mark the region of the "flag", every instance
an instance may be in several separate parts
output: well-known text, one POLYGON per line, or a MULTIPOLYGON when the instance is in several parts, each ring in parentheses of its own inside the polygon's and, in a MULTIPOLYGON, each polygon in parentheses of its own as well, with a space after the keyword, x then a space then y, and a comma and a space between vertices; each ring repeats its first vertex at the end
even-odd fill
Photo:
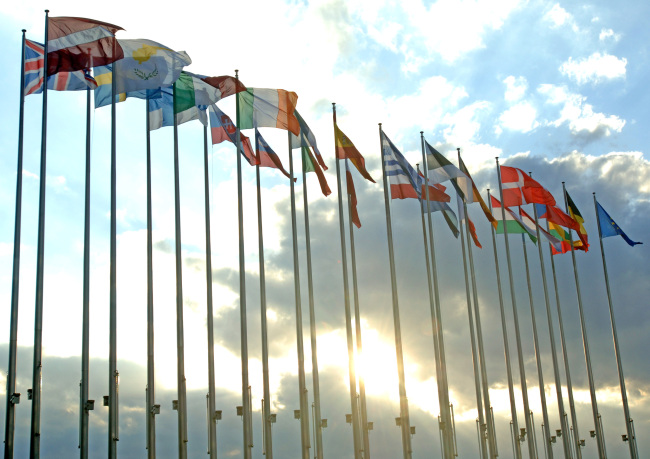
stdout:
MULTIPOLYGON (((228 141, 236 145, 236 134, 237 130, 235 125, 230 118, 217 107, 216 104, 212 104, 209 110, 209 114, 211 130, 212 144, 217 144, 224 141, 228 141)), ((240 139, 239 148, 241 153, 251 165, 259 164, 257 157, 253 152, 249 138, 245 136, 240 132, 240 139)))
POLYGON ((472 203, 474 198, 471 186, 471 180, 468 176, 455 166, 436 150, 425 141, 425 147, 427 154, 426 158, 427 162, 428 172, 427 177, 435 183, 441 183, 450 179, 457 192, 466 203, 472 203))
MULTIPOLYGON (((429 201, 450 202, 450 196, 445 193, 446 187, 438 183, 433 183, 431 179, 429 179, 428 194, 429 201)), ((419 171, 418 167, 418 173, 422 180, 422 184, 421 195, 423 199, 426 199, 425 176, 419 171)), ((417 194, 413 193, 412 198, 417 198, 417 194)))
POLYGON ((386 176, 389 180, 392 199, 397 199, 414 198, 421 199, 421 193, 424 180, 413 168, 385 134, 382 130, 381 132, 382 154, 386 176))
POLYGON ((488 220, 494 227, 496 230, 497 226, 497 221, 492 214, 492 213, 480 194, 471 176, 462 159, 459 154, 459 168, 470 180, 472 185, 473 201, 478 202, 484 214, 488 220))
POLYGON ((555 205, 556 201, 551 194, 537 182, 520 169, 506 166, 500 166, 503 191, 503 200, 506 207, 520 206, 524 203, 534 203, 551 205, 555 205))
POLYGON ((638 244, 642 244, 642 242, 638 242, 632 241, 616 223, 598 202, 596 202, 597 206, 597 216, 598 216, 601 238, 619 235, 631 246, 638 244))
POLYGON ((587 232, 583 224, 584 220, 582 216, 568 193, 569 192, 564 191, 566 196, 568 205, 568 212, 571 217, 579 224, 579 229, 577 232, 580 239, 579 241, 574 241, 574 248, 583 250, 588 251, 589 244, 588 243, 588 237, 587 232))
POLYGON ((268 167, 275 168, 281 171, 286 177, 291 178, 289 173, 284 168, 279 157, 271 148, 255 127, 256 145, 256 156, 260 167, 268 167))
POLYGON ((347 157, 345 162, 346 172, 346 177, 347 193, 350 199, 350 203, 351 221, 359 228, 361 227, 361 223, 359 217, 357 209, 357 201, 356 192, 353 180, 349 166, 347 157))
POLYGON ((552 245, 552 255, 561 254, 571 250, 571 246, 568 234, 561 226, 551 221, 547 221, 548 226, 550 234, 556 237, 561 243, 561 251, 556 250, 552 245))
POLYGON ((543 218, 554 223, 576 231, 579 231, 579 224, 570 216, 565 213, 559 208, 555 206, 540 204, 535 204, 539 220, 543 218))
MULTIPOLYGON (((536 233, 525 227, 520 217, 517 216, 516 213, 507 207, 505 207, 505 227, 507 230, 508 234, 527 234, 533 242, 537 241, 536 233)), ((495 210, 501 208, 501 202, 493 196, 490 196, 493 209, 493 214, 497 220, 496 234, 504 234, 504 222, 501 216, 501 210, 495 210)))
POLYGON ((280 89, 247 88, 245 91, 239 93, 239 115, 238 120, 241 129, 247 129, 257 127, 271 127, 288 130, 296 135, 300 135, 300 125, 294 113, 298 97, 296 93, 280 89))
MULTIPOLYGON (((456 239, 459 235, 458 222, 456 215, 451 208, 447 202, 430 201, 428 208, 431 212, 441 212, 448 226, 456 239)), ((423 210, 426 214, 427 210, 426 205, 423 206, 423 210)))
POLYGON ((309 147, 304 146, 301 147, 302 159, 303 170, 306 172, 315 172, 318 178, 322 193, 326 196, 332 193, 328 185, 325 177, 323 171, 318 163, 313 156, 309 147))
POLYGON ((349 159, 354 165, 362 176, 371 182, 376 183, 370 175, 366 169, 365 164, 365 159, 350 140, 338 127, 334 122, 336 153, 336 159, 349 159))
POLYGON ((123 28, 115 25, 90 19, 71 17, 48 17, 48 61, 47 76, 63 71, 67 72, 82 70, 101 65, 106 65, 124 57, 122 49, 115 38, 115 33, 123 28))
POLYGON ((468 223, 469 227, 469 231, 475 245, 477 247, 482 249, 482 246, 479 241, 476 232, 475 226, 469 216, 465 214, 462 197, 457 193, 457 202, 461 224, 461 226, 464 222, 466 216, 468 223))
MULTIPOLYGON (((42 89, 44 74, 44 45, 27 39, 25 41, 25 67, 24 71, 25 79, 25 95, 42 93, 42 89)), ((49 76, 47 80, 48 84, 48 89, 61 91, 94 89, 97 85, 96 81, 86 69, 72 72, 60 72, 54 75, 49 76)))
MULTIPOLYGON (((109 64, 111 65, 96 67, 93 69, 97 86, 94 91, 94 98, 95 108, 103 107, 111 104, 112 88, 112 77, 113 79, 112 66, 115 64, 109 64)), ((131 91, 127 93, 117 93, 115 96, 115 103, 123 102, 130 97, 142 99, 153 99, 162 97, 162 89, 160 88, 131 91)), ((169 100, 174 101, 171 97, 172 91, 169 87, 169 100)), ((170 118, 171 122, 169 125, 173 125, 173 118, 170 118)), ((174 110, 172 106, 170 113, 174 110)))
POLYGON ((299 111, 295 110, 295 115, 300 127, 300 135, 291 134, 291 144, 293 148, 311 147, 319 164, 324 170, 328 170, 328 169, 317 146, 316 139, 313 133, 307 124, 298 112, 299 111))

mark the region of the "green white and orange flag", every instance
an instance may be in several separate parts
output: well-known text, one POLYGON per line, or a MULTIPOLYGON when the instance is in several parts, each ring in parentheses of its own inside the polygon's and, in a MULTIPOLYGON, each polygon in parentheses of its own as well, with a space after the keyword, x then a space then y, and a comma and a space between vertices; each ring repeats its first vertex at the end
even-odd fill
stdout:
POLYGON ((496 230, 498 223, 489 208, 481 196, 469 172, 459 155, 459 169, 466 175, 470 178, 472 185, 473 194, 473 198, 474 202, 478 202, 486 217, 496 230))
POLYGON ((298 97, 296 93, 280 89, 250 88, 246 88, 248 90, 238 93, 239 100, 238 121, 240 129, 251 129, 257 127, 272 127, 287 130, 296 135, 300 135, 300 125, 294 113, 298 97))
POLYGON ((574 241, 574 249, 584 250, 585 252, 588 251, 589 244, 588 243, 588 236, 585 228, 583 224, 584 223, 584 219, 577 208, 567 191, 565 192, 567 200, 568 206, 568 212, 571 217, 579 224, 579 229, 577 233, 581 241, 574 241))
POLYGON ((326 196, 332 193, 328 185, 322 169, 314 157, 309 147, 307 146, 302 146, 301 148, 303 169, 306 172, 315 172, 318 178, 322 193, 326 196))
POLYGON ((375 180, 370 175, 366 169, 365 164, 365 159, 350 140, 338 127, 336 123, 334 123, 335 136, 336 150, 335 148, 336 159, 349 159, 354 165, 362 176, 375 184, 375 180))

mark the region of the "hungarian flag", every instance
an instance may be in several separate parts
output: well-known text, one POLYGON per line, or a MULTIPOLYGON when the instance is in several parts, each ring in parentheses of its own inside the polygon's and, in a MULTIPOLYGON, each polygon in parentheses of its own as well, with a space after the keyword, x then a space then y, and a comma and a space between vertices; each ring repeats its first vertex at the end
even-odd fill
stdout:
POLYGON ((97 66, 109 64, 125 56, 115 37, 115 33, 123 28, 115 25, 90 19, 73 17, 48 17, 48 62, 47 75, 53 75, 59 72, 69 72, 87 69, 97 66))
MULTIPOLYGON (((212 104, 209 111, 211 129, 212 145, 227 141, 236 144, 236 127, 230 118, 224 113, 214 104, 212 104)), ((257 157, 253 152, 249 138, 245 136, 240 131, 240 140, 239 144, 240 152, 252 166, 259 163, 257 157)))
POLYGON ((579 241, 574 241, 574 249, 578 249, 588 251, 589 244, 588 243, 588 237, 587 232, 584 226, 584 219, 571 198, 569 194, 565 191, 566 198, 567 198, 568 209, 569 215, 579 224, 579 229, 576 231, 580 239, 579 241))
POLYGON ((516 213, 507 207, 505 207, 505 223, 501 213, 501 202, 493 196, 490 196, 493 209, 492 211, 498 222, 496 229, 496 234, 504 234, 506 229, 508 234, 528 234, 531 241, 536 242, 537 238, 534 228, 527 228, 522 221, 521 217, 517 216, 516 213))
POLYGON ((285 170, 278 155, 274 152, 256 128, 255 130, 256 146, 256 155, 260 167, 268 167, 275 168, 281 171, 286 177, 290 178, 290 174, 285 170))
POLYGON ((323 171, 318 163, 315 159, 309 147, 304 146, 301 147, 303 170, 306 172, 315 172, 318 178, 322 193, 326 196, 332 193, 328 185, 325 177, 323 171))
POLYGON ((298 97, 296 93, 280 89, 246 88, 246 90, 239 93, 239 112, 238 121, 241 129, 251 129, 255 127, 270 127, 288 130, 296 135, 300 135, 300 125, 294 113, 298 97))
MULTIPOLYGON (((354 165, 362 176, 371 182, 376 183, 370 175, 366 169, 365 164, 365 159, 350 140, 338 127, 336 123, 334 123, 336 149, 335 153, 336 155, 336 159, 349 159, 354 165)), ((347 168, 347 161, 346 166, 347 168)))
POLYGON ((555 206, 556 202, 552 195, 543 187, 520 169, 506 166, 500 166, 503 191, 503 202, 506 207, 520 206, 525 203, 533 203, 551 205, 555 206))
POLYGON ((345 163, 346 169, 346 177, 347 193, 349 197, 350 201, 350 206, 351 220, 359 229, 361 226, 361 224, 357 208, 357 201, 356 192, 353 180, 347 159, 346 159, 345 163))
POLYGON ((470 178, 425 141, 425 148, 427 152, 426 158, 428 171, 427 177, 435 183, 441 183, 450 179, 454 187, 461 198, 467 203, 473 203, 473 196, 470 178))
POLYGON ((459 169, 471 180, 473 197, 474 202, 478 202, 484 214, 488 220, 494 227, 496 229, 497 225, 497 221, 491 213, 489 208, 483 199, 478 190, 472 178, 461 157, 459 155, 459 169))

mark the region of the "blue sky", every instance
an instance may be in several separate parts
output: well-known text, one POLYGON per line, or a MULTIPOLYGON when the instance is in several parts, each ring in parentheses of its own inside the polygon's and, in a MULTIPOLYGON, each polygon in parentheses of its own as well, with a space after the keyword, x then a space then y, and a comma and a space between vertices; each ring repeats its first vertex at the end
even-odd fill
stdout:
MULTIPOLYGON (((0 313, 0 363, 7 368, 13 245, 21 28, 32 40, 43 41, 43 9, 50 7, 51 15, 89 17, 123 26, 122 38, 147 38, 188 53, 194 62, 187 69, 198 74, 233 75, 236 68, 246 86, 290 89, 299 95, 298 109, 314 131, 327 165, 331 196, 322 198, 315 176, 308 179, 323 417, 330 419, 324 435, 326 457, 351 457, 352 437, 344 416, 349 409, 331 102, 337 102, 338 124, 364 155, 371 175, 381 178, 377 122, 413 165, 421 160, 419 132, 454 163, 458 146, 481 191, 498 188, 494 160, 529 171, 559 199, 563 180, 585 219, 592 250, 577 257, 598 397, 610 457, 627 457, 627 448, 619 436, 625 432, 591 192, 632 239, 647 243, 631 248, 619 237, 604 240, 629 399, 642 457, 650 448, 650 380, 646 354, 650 326, 647 249, 649 230, 648 98, 646 88, 650 70, 648 4, 629 1, 624 8, 608 2, 476 1, 375 0, 295 2, 241 1, 231 8, 214 5, 173 10, 118 2, 111 5, 33 2, 0 6, 1 63, 0 154, 0 313)), ((49 93, 45 266, 43 402, 43 457, 72 457, 77 454, 77 399, 80 370, 85 136, 85 93, 49 93)), ((141 457, 144 453, 144 389, 146 382, 146 269, 145 104, 140 100, 118 104, 118 368, 121 374, 121 457, 141 457)), ((399 414, 382 184, 371 184, 355 174, 362 228, 355 232, 369 417, 374 423, 370 450, 395 458, 402 449, 393 418, 399 414)), ((234 146, 222 144, 211 148, 210 162, 218 405, 225 413, 219 424, 219 455, 241 457, 241 424, 234 407, 241 404, 240 385, 236 181, 234 146)), ((278 419, 274 432, 275 457, 299 458, 299 428, 291 410, 299 408, 288 182, 279 172, 263 170, 264 227, 273 403, 278 419)), ((418 203, 401 201, 392 203, 408 393, 417 434, 413 437, 414 457, 432 457, 439 449, 435 377, 418 203)), ((191 458, 206 454, 205 399, 207 376, 202 126, 196 121, 180 126, 183 274, 191 458)), ((168 128, 153 132, 153 211, 157 400, 163 407, 158 423, 159 457, 174 456, 176 417, 170 402, 176 398, 173 167, 172 131, 168 128)), ((461 457, 477 457, 476 418, 467 312, 459 245, 437 214, 434 219, 445 339, 461 457)), ((91 303, 91 399, 107 394, 109 232, 110 108, 92 112, 91 303)), ((41 95, 26 97, 20 294, 18 390, 24 394, 31 385, 40 138, 41 95)), ((490 387, 501 457, 511 457, 507 389, 490 228, 478 208, 469 209, 484 249, 474 251, 490 387)), ((249 348, 255 436, 254 457, 261 457, 260 403, 262 386, 254 169, 244 169, 249 348)), ((571 261, 565 254, 555 259, 581 438, 586 438, 585 458, 596 455, 595 441, 588 434, 593 427, 571 261)), ((541 410, 520 241, 511 236, 527 381, 541 454, 541 410)), ((528 245, 535 306, 551 428, 559 428, 548 328, 536 249, 528 245)), ((99 405, 91 415, 91 447, 94 457, 106 456, 107 409, 99 405)), ((24 399, 17 409, 16 455, 22 457, 29 446, 29 402, 24 399)), ((300 252, 306 360, 310 362, 305 253, 300 252)), ((287 165, 286 134, 266 128, 262 133, 287 165)), ((504 283, 512 359, 516 361, 508 285, 504 283)), ((298 184, 298 242, 304 247, 301 180, 298 184)), ((1 426, 4 432, 5 369, 0 377, 1 426)), ((502 280, 507 279, 502 239, 498 241, 502 280)), ((234 116, 234 100, 225 99, 219 107, 234 116)), ((554 329, 559 350, 557 317, 552 299, 554 329)), ((523 425, 523 408, 518 396, 519 419, 523 425)))

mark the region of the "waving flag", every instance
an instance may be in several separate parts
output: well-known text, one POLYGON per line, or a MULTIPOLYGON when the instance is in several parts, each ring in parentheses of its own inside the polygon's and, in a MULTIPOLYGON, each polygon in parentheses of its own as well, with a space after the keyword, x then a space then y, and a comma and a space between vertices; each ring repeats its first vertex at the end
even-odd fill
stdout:
POLYGON ((539 220, 543 218, 558 225, 571 229, 578 231, 580 227, 578 223, 570 216, 563 212, 562 210, 555 206, 549 206, 541 204, 535 204, 539 220))
POLYGON ((422 198, 421 193, 424 180, 412 167, 397 148, 393 144, 383 131, 381 131, 382 154, 386 176, 389 180, 392 199, 402 199, 416 197, 418 200, 422 198), (415 191, 415 196, 412 195, 415 191))
POLYGON ((318 178, 321 189, 324 196, 327 196, 332 193, 328 185, 322 169, 312 154, 308 146, 301 147, 303 170, 306 172, 315 172, 318 178))
POLYGON ((313 133, 307 124, 296 109, 294 113, 300 127, 300 134, 298 135, 291 134, 291 144, 293 148, 311 147, 319 164, 324 170, 328 169, 317 146, 316 139, 313 133))
POLYGON ((510 234, 527 234, 533 243, 537 241, 536 232, 532 229, 526 227, 519 216, 509 208, 505 206, 505 230, 504 227, 504 222, 501 216, 501 202, 493 196, 490 196, 493 209, 492 211, 497 221, 496 234, 504 234, 506 228, 509 235, 510 234))
MULTIPOLYGON (((432 179, 429 179, 428 194, 429 201, 446 202, 450 202, 450 196, 445 193, 446 187, 438 183, 433 183, 432 179)), ((426 195, 427 191, 425 187, 425 178, 423 174, 418 169, 418 173, 422 179, 422 186, 421 195, 423 199, 426 199, 426 195)), ((417 198, 417 196, 414 192, 412 198, 417 198)))
POLYGON ((465 223, 465 218, 467 218, 469 228, 469 232, 476 247, 482 249, 482 246, 479 241, 476 233, 476 229, 474 224, 467 214, 465 214, 462 197, 458 193, 457 198, 457 202, 459 214, 461 221, 461 225, 465 223))
POLYGON ((290 178, 290 174, 285 170, 278 155, 274 152, 256 128, 255 130, 256 142, 256 154, 260 167, 268 167, 275 168, 281 171, 286 177, 290 178))
POLYGON ((561 251, 556 250, 552 245, 552 253, 553 255, 565 253, 571 250, 571 246, 569 237, 567 232, 560 225, 556 224, 549 220, 548 223, 549 233, 558 239, 561 243, 561 251))
POLYGON ((628 245, 633 246, 638 244, 642 244, 642 242, 636 242, 631 240, 609 215, 601 205, 596 201, 597 213, 601 238, 619 235, 623 238, 628 245))
POLYGON ((577 232, 580 239, 579 241, 574 241, 574 248, 586 251, 588 251, 589 244, 588 243, 588 237, 587 232, 584 226, 584 219, 571 198, 569 194, 565 191, 566 199, 567 197, 568 211, 569 215, 579 224, 579 229, 577 232))
POLYGON ((527 203, 534 203, 551 205, 555 206, 556 202, 552 195, 536 181, 520 169, 506 166, 500 166, 503 189, 503 200, 506 207, 518 206, 527 203))
POLYGON ((248 88, 244 91, 239 93, 239 118, 240 129, 251 129, 257 127, 271 127, 288 130, 296 136, 300 134, 300 125, 294 113, 298 98, 297 93, 279 89, 248 88))
POLYGON ((359 229, 361 226, 361 224, 357 208, 357 201, 356 192, 353 180, 349 166, 347 158, 345 162, 346 172, 346 177, 347 193, 350 200, 350 204, 351 220, 359 229))
MULTIPOLYGON (((213 145, 224 141, 228 141, 236 145, 236 127, 230 118, 224 113, 214 104, 210 106, 209 113, 212 141, 213 145)), ((249 138, 245 136, 240 131, 240 144, 239 142, 240 153, 245 157, 249 164, 254 165, 259 163, 253 151, 249 138)))
POLYGON ((472 178, 461 157, 459 155, 459 169, 471 180, 473 197, 474 202, 478 202, 484 214, 488 220, 494 227, 496 229, 497 225, 497 221, 492 214, 489 209, 487 205, 480 194, 472 178))
POLYGON ((472 190, 472 183, 470 178, 458 168, 449 161, 440 153, 425 141, 425 146, 428 171, 427 177, 434 183, 441 183, 450 179, 454 187, 461 198, 467 203, 472 203, 474 198, 472 190))
MULTIPOLYGON (((336 123, 334 123, 336 151, 336 159, 349 159, 354 165, 362 176, 371 182, 376 183, 370 175, 366 169, 365 164, 365 159, 350 140, 338 127, 336 123)), ((347 161, 346 166, 347 168, 347 161)))
POLYGON ((68 72, 87 69, 97 66, 109 64, 125 56, 115 37, 115 33, 123 28, 115 25, 90 19, 73 17, 48 17, 48 63, 47 76, 63 71, 68 72))

